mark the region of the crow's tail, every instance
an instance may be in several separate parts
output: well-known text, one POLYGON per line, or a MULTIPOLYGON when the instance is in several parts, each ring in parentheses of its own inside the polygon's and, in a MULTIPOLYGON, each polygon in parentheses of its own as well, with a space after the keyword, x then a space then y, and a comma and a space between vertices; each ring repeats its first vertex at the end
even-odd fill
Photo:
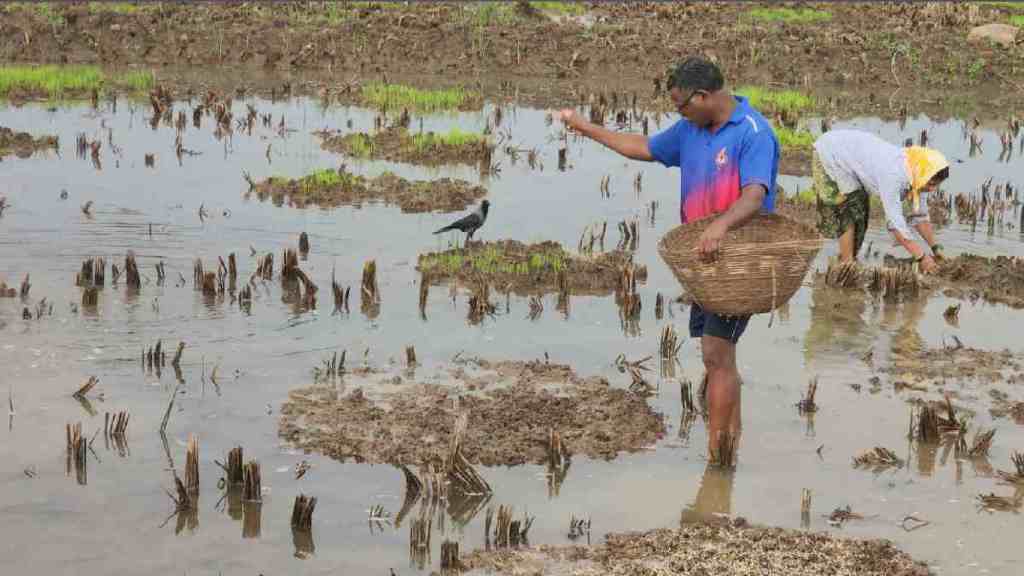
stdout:
POLYGON ((449 231, 457 228, 453 225, 449 225, 435 231, 433 234, 438 234, 449 231))

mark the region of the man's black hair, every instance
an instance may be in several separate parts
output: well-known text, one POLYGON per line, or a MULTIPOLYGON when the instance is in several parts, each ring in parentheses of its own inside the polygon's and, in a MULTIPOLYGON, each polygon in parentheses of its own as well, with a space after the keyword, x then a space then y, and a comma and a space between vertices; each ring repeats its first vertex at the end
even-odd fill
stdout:
POLYGON ((684 91, 697 90, 704 90, 708 92, 714 92, 720 90, 724 85, 724 79, 720 69, 710 60, 697 56, 692 56, 687 58, 671 73, 668 84, 668 89, 677 88, 684 91))

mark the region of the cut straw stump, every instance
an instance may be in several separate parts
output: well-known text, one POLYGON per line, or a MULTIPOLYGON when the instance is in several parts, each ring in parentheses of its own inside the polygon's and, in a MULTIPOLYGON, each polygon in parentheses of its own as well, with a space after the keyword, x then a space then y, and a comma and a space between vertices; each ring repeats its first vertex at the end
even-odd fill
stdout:
POLYGON ((98 382, 98 378, 94 376, 90 376, 90 377, 73 395, 74 398, 79 399, 85 399, 87 394, 95 387, 98 382))
POLYGON ((1003 483, 1016 486, 1019 488, 1024 488, 1024 453, 1018 452, 1014 452, 1010 461, 1014 464, 1015 472, 998 471, 998 476, 1003 483))
POLYGON ((665 326, 662 332, 659 347, 662 360, 671 360, 676 358, 681 347, 682 343, 673 325, 670 324, 665 326))
POLYGON ((191 502, 197 503, 199 495, 199 449, 198 438, 190 434, 189 438, 186 458, 185 477, 185 485, 191 502))
POLYGON ((336 280, 334 270, 332 270, 332 275, 331 279, 332 283, 332 290, 334 302, 334 314, 340 313, 343 311, 348 314, 349 310, 349 301, 350 287, 343 288, 336 280))
POLYGON ((879 446, 865 452, 853 458, 853 465, 855 468, 868 467, 873 468, 877 471, 891 467, 901 468, 904 463, 894 452, 884 447, 879 446))
POLYGON ((243 467, 243 487, 242 496, 245 501, 254 502, 262 502, 260 468, 259 463, 255 460, 251 460, 243 467))
POLYGON ((458 571, 461 567, 459 556, 459 543, 454 541, 444 540, 441 545, 441 551, 440 568, 444 571, 458 571))
POLYGON ((362 301, 368 305, 378 305, 380 300, 376 276, 376 265, 375 260, 370 260, 364 264, 362 275, 361 287, 362 293, 362 301))
POLYGON ((805 528, 809 527, 810 521, 810 515, 812 500, 812 493, 809 489, 803 488, 801 496, 801 525, 805 528))
POLYGON ((66 449, 67 453, 66 464, 66 474, 70 475, 73 469, 76 476, 76 480, 79 485, 87 485, 87 455, 88 443, 86 439, 82 434, 82 424, 79 422, 72 426, 70 423, 66 424, 66 449))
POLYGON ((514 548, 528 543, 528 534, 529 530, 532 525, 534 518, 524 515, 523 520, 514 520, 512 517, 512 510, 510 506, 500 505, 497 512, 495 526, 494 543, 497 548, 514 548))
POLYGON ((76 286, 85 288, 98 287, 103 287, 105 280, 105 260, 101 257, 94 257, 83 261, 80 272, 76 277, 76 286))
POLYGON ((126 283, 127 287, 137 290, 141 289, 141 278, 137 266, 134 252, 130 250, 127 253, 125 260, 125 269, 126 283))
POLYGON ((810 414, 815 412, 819 409, 815 402, 816 391, 818 386, 818 376, 809 381, 806 393, 805 393, 797 404, 800 414, 810 414))
POLYGON ((291 519, 291 527, 295 530, 311 531, 312 527, 312 517, 317 501, 316 497, 310 497, 300 494, 295 499, 291 519))
POLYGON ((467 495, 484 494, 492 494, 491 487, 466 459, 461 450, 461 440, 468 423, 468 415, 464 413, 457 417, 449 447, 449 451, 445 464, 447 476, 452 487, 467 495))
POLYGON ((227 465, 225 469, 227 476, 227 484, 230 486, 242 486, 244 482, 243 448, 239 446, 230 450, 227 457, 227 465))

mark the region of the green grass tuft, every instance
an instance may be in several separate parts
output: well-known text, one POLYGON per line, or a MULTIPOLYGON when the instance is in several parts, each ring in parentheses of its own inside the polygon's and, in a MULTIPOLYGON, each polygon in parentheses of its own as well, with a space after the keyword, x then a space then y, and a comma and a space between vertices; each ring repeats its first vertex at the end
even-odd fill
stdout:
MULTIPOLYGON (((1009 20, 1010 24, 1015 26, 1024 27, 1024 14, 1018 14, 1010 16, 1009 20)), ((1024 6, 1020 7, 1024 9, 1024 6)))
POLYGON ((816 103, 812 97, 797 91, 789 90, 770 90, 755 86, 744 86, 736 90, 735 94, 748 98, 749 102, 753 107, 766 109, 779 112, 791 113, 795 114, 812 109, 816 103))
POLYGON ((541 251, 529 253, 524 259, 521 254, 507 255, 499 247, 491 246, 479 251, 467 252, 457 249, 424 257, 418 267, 424 271, 439 271, 444 274, 455 275, 468 265, 472 271, 484 274, 534 274, 545 271, 560 272, 566 265, 563 254, 559 251, 541 251))
POLYGON ((411 138, 412 144, 417 151, 424 151, 436 147, 459 147, 468 145, 472 145, 485 142, 487 138, 482 134, 464 132, 456 128, 446 133, 437 133, 431 132, 415 134, 411 138))
POLYGON ((143 92, 151 89, 155 84, 155 75, 150 71, 128 71, 114 77, 111 81, 114 86, 134 92, 143 92))
POLYGON ((810 149, 813 145, 815 138, 811 133, 805 130, 796 129, 796 130, 784 127, 774 127, 774 131, 783 151, 788 150, 810 149))
POLYGON ((439 90, 422 90, 404 85, 376 83, 364 86, 361 91, 364 102, 377 107, 393 109, 407 108, 419 112, 431 112, 457 109, 469 102, 479 99, 479 94, 459 87, 439 90))
POLYGON ((112 75, 104 74, 100 68, 93 66, 25 66, 0 66, 0 97, 5 97, 14 92, 21 92, 34 95, 44 95, 53 100, 57 100, 74 95, 83 96, 94 90, 102 90, 106 87, 112 87, 138 92, 150 89, 155 83, 154 74, 149 71, 133 71, 112 75))
MULTIPOLYGON (((337 170, 331 169, 320 169, 300 179, 299 182, 300 186, 307 191, 351 185, 355 180, 357 176, 347 172, 342 173, 337 170)), ((272 178, 271 180, 284 180, 272 178)))
POLYGON ((134 14, 142 10, 150 8, 151 7, 128 2, 111 2, 93 1, 88 3, 88 8, 89 12, 95 14, 104 13, 127 14, 134 14))
POLYGON ((59 98, 69 92, 86 92, 103 87, 104 76, 100 69, 94 66, 54 66, 0 66, 0 97, 9 95, 13 91, 20 91, 32 93, 43 93, 52 98, 59 98))
POLYGON ((532 1, 528 3, 535 9, 559 14, 576 15, 580 15, 585 12, 585 8, 582 4, 574 2, 540 1, 532 1))
POLYGON ((755 20, 767 22, 783 22, 795 24, 805 24, 832 20, 832 15, 829 11, 810 9, 778 8, 756 8, 748 11, 747 15, 755 20))

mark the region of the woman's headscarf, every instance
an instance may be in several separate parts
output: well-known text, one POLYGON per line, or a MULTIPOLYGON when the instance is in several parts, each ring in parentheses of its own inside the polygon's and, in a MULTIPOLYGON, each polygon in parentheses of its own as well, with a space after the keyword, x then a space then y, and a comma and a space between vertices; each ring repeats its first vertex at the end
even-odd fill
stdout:
POLYGON ((949 166, 948 162, 942 153, 934 149, 918 146, 906 147, 907 164, 910 172, 911 192, 915 211, 919 210, 920 202, 920 192, 937 173, 949 166))

